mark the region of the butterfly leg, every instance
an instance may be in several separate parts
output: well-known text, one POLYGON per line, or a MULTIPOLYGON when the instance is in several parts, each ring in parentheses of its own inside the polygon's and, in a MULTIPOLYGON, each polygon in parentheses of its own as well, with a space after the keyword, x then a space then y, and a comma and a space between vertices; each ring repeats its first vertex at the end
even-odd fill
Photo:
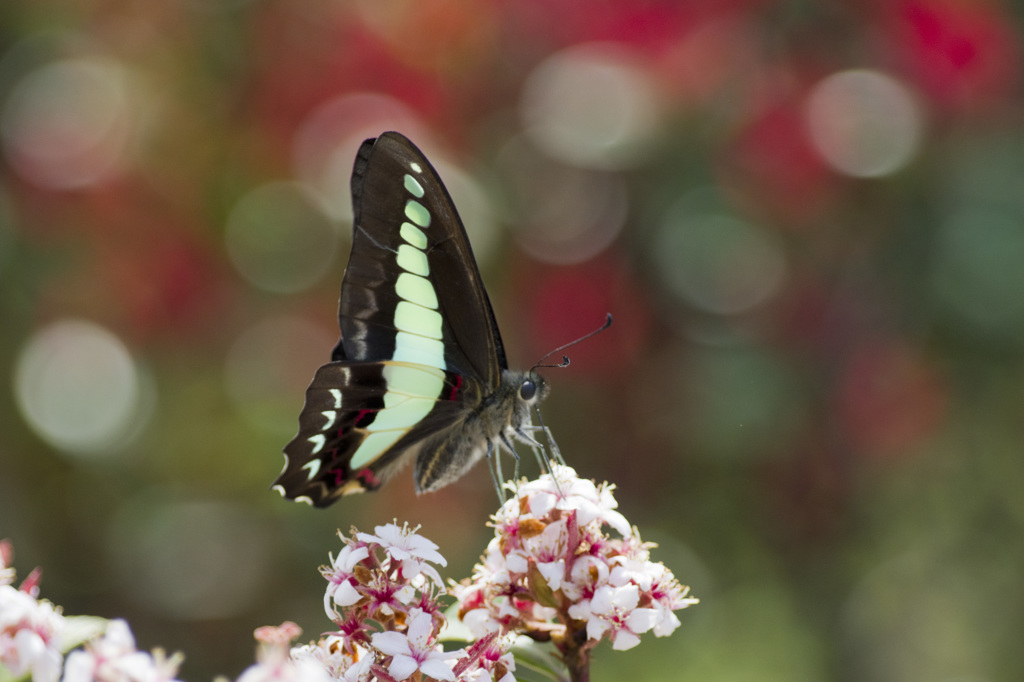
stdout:
MULTIPOLYGON (((520 472, 520 457, 514 446, 513 442, 507 433, 504 431, 501 435, 502 443, 506 449, 510 452, 514 459, 514 468, 512 480, 514 483, 518 483, 520 472)), ((516 434, 518 437, 519 433, 517 430, 516 434)))
POLYGON ((544 423, 539 408, 535 404, 534 408, 541 430, 543 431, 549 448, 552 459, 563 466, 565 465, 565 461, 556 442, 550 429, 544 423))
MULTIPOLYGON (((488 468, 491 474, 494 485, 499 501, 499 505, 504 504, 506 497, 502 488, 504 481, 500 463, 500 451, 496 449, 493 441, 489 441, 487 450, 488 468)), ((516 471, 518 474, 518 456, 516 456, 516 471)))

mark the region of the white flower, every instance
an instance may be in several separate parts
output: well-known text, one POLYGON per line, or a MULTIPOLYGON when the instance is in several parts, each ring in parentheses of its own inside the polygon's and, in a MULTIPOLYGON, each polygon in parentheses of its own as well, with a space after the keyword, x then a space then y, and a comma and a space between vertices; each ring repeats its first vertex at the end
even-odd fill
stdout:
POLYGON ((393 657, 388 669, 389 675, 399 682, 407 678, 417 671, 434 679, 452 681, 456 679, 452 667, 447 661, 464 655, 463 651, 445 652, 431 645, 434 628, 431 615, 419 609, 411 609, 406 633, 391 631, 374 634, 371 639, 372 645, 384 655, 393 657))
POLYGON ((488 608, 475 608, 467 612, 463 617, 462 621, 477 640, 493 632, 498 632, 501 628, 501 624, 488 608))
POLYGON ((331 635, 321 639, 316 643, 293 647, 290 654, 292 660, 299 664, 313 663, 323 668, 331 678, 345 682, 366 682, 370 675, 370 667, 374 661, 372 654, 367 650, 357 646, 355 656, 350 655, 343 647, 343 638, 331 635))
POLYGON ((116 619, 109 622, 103 635, 87 643, 83 650, 77 650, 68 655, 65 665, 64 682, 171 682, 177 674, 177 658, 166 659, 158 652, 156 656, 136 650, 135 640, 125 620, 116 619))
POLYGON ((609 525, 624 536, 629 534, 630 525, 622 514, 616 511, 617 503, 612 493, 614 486, 609 484, 596 485, 593 481, 579 478, 570 466, 554 465, 551 474, 546 474, 535 480, 515 484, 511 482, 507 486, 515 492, 515 497, 507 501, 495 516, 499 523, 513 523, 520 517, 520 500, 526 500, 530 515, 538 519, 546 517, 552 510, 576 511, 578 524, 582 527, 595 523, 609 525))
POLYGON ((34 682, 56 682, 60 675, 62 656, 57 644, 65 627, 64 619, 59 610, 47 601, 39 601, 31 595, 8 585, 0 585, 0 661, 16 679, 31 672, 34 682))
POLYGON ((400 527, 395 524, 374 527, 376 535, 358 533, 356 537, 362 542, 379 544, 392 560, 399 562, 404 577, 410 580, 421 574, 434 581, 438 587, 443 587, 443 581, 435 569, 424 562, 430 562, 445 566, 447 560, 437 551, 438 546, 431 541, 417 534, 406 526, 400 527))
MULTIPOLYGON (((552 590, 559 590, 565 573, 565 559, 568 549, 568 530, 564 520, 558 520, 547 525, 542 532, 534 536, 523 540, 523 546, 525 553, 536 560, 538 569, 552 590)), ((521 572, 525 572, 527 564, 524 556, 521 572)))
POLYGON ((578 558, 573 562, 568 580, 563 582, 561 588, 564 595, 570 600, 575 602, 581 599, 584 594, 592 594, 598 586, 606 583, 609 578, 610 568, 603 556, 584 555, 578 558))
POLYGON ((369 557, 369 548, 362 546, 346 545, 332 562, 331 566, 320 570, 329 583, 324 598, 324 607, 328 618, 334 618, 336 614, 331 605, 332 602, 342 608, 355 604, 362 596, 353 585, 355 568, 358 563, 369 557))
POLYGON ((311 660, 294 661, 290 660, 259 662, 248 667, 240 676, 236 682, 332 682, 333 678, 324 667, 311 660))
POLYGON ((681 624, 674 611, 699 603, 699 599, 689 596, 689 587, 680 585, 671 573, 662 564, 656 564, 663 569, 665 575, 656 579, 652 589, 653 599, 651 605, 656 611, 658 615, 653 631, 656 636, 661 637, 669 635, 681 624))
POLYGON ((637 608, 639 600, 639 590, 636 585, 631 584, 620 587, 604 585, 596 590, 593 598, 570 606, 569 615, 574 618, 587 621, 587 636, 593 640, 598 640, 607 633, 613 644, 613 649, 622 650, 629 649, 639 643, 639 635, 654 627, 658 613, 652 608, 637 608))
POLYGON ((579 479, 572 468, 553 465, 552 472, 534 480, 506 484, 515 493, 491 519, 495 533, 481 562, 475 566, 472 581, 465 581, 454 591, 462 620, 477 637, 494 631, 545 634, 565 630, 565 637, 574 637, 582 626, 592 641, 608 638, 616 649, 628 649, 639 643, 639 635, 652 630, 660 637, 671 633, 680 623, 673 612, 697 602, 688 597, 667 568, 649 561, 651 544, 643 542, 624 516, 617 511, 613 485, 579 479))
POLYGON ((609 577, 609 583, 615 586, 621 586, 630 583, 637 585, 639 589, 646 592, 650 590, 656 578, 660 577, 660 571, 656 568, 660 565, 647 561, 641 561, 631 560, 621 556, 610 559, 614 564, 609 577))
POLYGON ((577 510, 577 520, 581 527, 597 522, 609 525, 625 537, 630 531, 629 523, 622 514, 616 511, 617 503, 612 493, 614 486, 606 483, 599 486, 590 480, 577 478, 575 471, 568 467, 555 465, 555 473, 562 491, 562 499, 558 505, 559 510, 577 510))

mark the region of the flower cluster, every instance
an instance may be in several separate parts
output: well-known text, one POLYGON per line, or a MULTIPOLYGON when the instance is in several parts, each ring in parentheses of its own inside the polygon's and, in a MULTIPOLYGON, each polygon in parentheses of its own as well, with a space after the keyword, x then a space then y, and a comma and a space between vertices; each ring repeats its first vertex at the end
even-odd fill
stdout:
POLYGON ((10 543, 4 540, 0 545, 0 662, 16 677, 31 673, 35 681, 54 682, 59 678, 63 657, 58 644, 65 628, 65 620, 59 609, 47 601, 38 599, 39 589, 39 571, 34 571, 22 584, 20 589, 12 586, 17 576, 11 566, 13 555, 10 543))
POLYGON ((328 583, 324 604, 327 615, 336 624, 336 630, 307 645, 288 648, 288 643, 298 635, 298 627, 288 622, 277 628, 262 628, 255 633, 260 644, 257 663, 245 672, 238 682, 262 682, 266 680, 327 680, 400 682, 407 679, 477 682, 514 682, 514 663, 507 639, 490 634, 464 649, 444 652, 438 640, 446 621, 438 598, 448 592, 433 564, 446 565, 436 545, 408 528, 391 524, 375 527, 375 536, 353 530, 349 538, 341 536, 346 547, 321 570, 328 583))
POLYGON ((675 612, 697 602, 663 564, 650 561, 651 543, 642 543, 638 533, 619 512, 609 484, 598 486, 591 481, 579 479, 570 467, 554 466, 553 473, 537 480, 508 486, 516 493, 493 517, 495 535, 471 578, 454 587, 462 619, 478 638, 493 632, 516 632, 541 641, 553 641, 571 669, 585 659, 584 653, 606 637, 615 649, 628 649, 638 644, 640 634, 651 631, 657 636, 667 636, 680 625, 675 612), (614 529, 622 537, 612 538, 606 529, 614 529))
MULTIPOLYGON (((573 680, 586 680, 591 648, 607 638, 615 649, 632 648, 646 631, 665 637, 680 625, 674 611, 697 603, 662 564, 650 562, 649 548, 616 508, 611 486, 578 479, 572 468, 556 466, 551 476, 507 486, 516 493, 493 517, 495 535, 472 578, 446 588, 435 566, 447 564, 436 545, 406 526, 391 524, 375 527, 375 535, 352 530, 340 552, 321 571, 327 582, 323 608, 335 627, 312 644, 292 645, 302 631, 292 622, 257 629, 257 662, 242 673, 237 682, 391 682, 441 680, 448 682, 515 682, 513 645, 552 642, 573 680), (456 596, 454 607, 472 636, 469 646, 448 652, 441 646, 442 632, 449 625, 440 598, 456 596), (609 537, 607 527, 622 537, 609 537)), ((38 599, 38 569, 15 589, 10 545, 0 541, 0 667, 16 678, 30 676, 35 682, 174 682, 181 657, 139 651, 125 621, 66 617, 50 602, 38 599)))
POLYGON ((3 540, 0 544, 0 664, 15 678, 31 675, 33 682, 122 682, 174 682, 181 655, 166 658, 160 650, 151 653, 137 651, 131 630, 123 620, 104 621, 97 619, 64 617, 59 608, 47 601, 39 599, 39 570, 33 571, 18 589, 13 586, 16 575, 12 566, 12 551, 9 543, 3 540), (84 641, 84 648, 71 651, 64 659, 64 653, 84 641))

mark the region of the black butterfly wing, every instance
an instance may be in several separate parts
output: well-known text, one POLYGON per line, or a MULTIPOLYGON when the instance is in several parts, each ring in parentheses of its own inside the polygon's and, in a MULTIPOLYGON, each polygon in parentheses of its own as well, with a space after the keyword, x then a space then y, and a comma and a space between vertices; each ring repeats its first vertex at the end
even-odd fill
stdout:
POLYGON ((396 132, 365 141, 358 152, 352 179, 354 226, 352 250, 342 285, 339 312, 341 338, 331 357, 335 361, 320 368, 308 389, 297 436, 285 447, 286 467, 274 485, 287 497, 326 506, 343 494, 375 489, 408 459, 422 452, 417 471, 418 489, 441 487, 434 482, 447 481, 444 462, 453 456, 452 436, 483 441, 455 448, 459 460, 477 458, 485 444, 479 429, 463 428, 467 416, 498 388, 507 365, 497 326, 464 229, 448 193, 432 166, 411 142, 396 132))
POLYGON ((443 345, 444 369, 478 379, 493 390, 507 365, 502 342, 466 233, 449 194, 431 164, 414 144, 398 133, 388 132, 361 145, 352 175, 354 230, 351 257, 344 277, 339 308, 341 337, 334 360, 379 360, 417 356, 415 340, 400 332, 416 326, 415 319, 403 320, 401 313, 415 304, 436 305, 443 345))
POLYGON ((458 423, 468 404, 478 404, 481 398, 479 384, 465 379, 460 375, 424 365, 388 361, 384 362, 333 362, 319 368, 306 393, 306 401, 299 419, 299 433, 285 448, 286 464, 274 487, 287 497, 325 508, 342 495, 376 489, 419 452, 424 441, 458 423))

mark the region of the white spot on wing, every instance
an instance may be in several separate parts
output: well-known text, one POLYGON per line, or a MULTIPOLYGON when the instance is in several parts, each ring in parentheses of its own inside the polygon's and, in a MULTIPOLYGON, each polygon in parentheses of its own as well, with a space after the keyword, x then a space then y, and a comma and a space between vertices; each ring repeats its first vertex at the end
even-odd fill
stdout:
MULTIPOLYGON (((315 445, 312 451, 312 454, 317 454, 323 447, 325 443, 326 439, 325 434, 317 434, 306 439, 315 445)), ((319 464, 315 459, 314 461, 319 467, 319 464)), ((305 465, 309 467, 309 464, 305 465)))
POLYGON ((414 178, 410 175, 406 174, 404 177, 404 185, 406 190, 418 198, 422 198, 424 196, 425 192, 421 184, 414 178))
POLYGON ((421 227, 429 227, 431 220, 431 216, 428 210, 420 203, 414 200, 408 200, 405 207, 405 215, 414 223, 421 227))
POLYGON ((329 389, 330 393, 334 398, 334 408, 339 410, 342 406, 342 395, 340 389, 329 389))
POLYGON ((313 459, 306 463, 302 468, 309 471, 308 478, 307 480, 312 480, 316 476, 319 471, 321 463, 319 459, 313 459))
POLYGON ((334 424, 337 417, 337 412, 333 410, 322 411, 322 415, 327 419, 325 426, 323 428, 325 431, 331 428, 334 424))
POLYGON ((422 173, 422 168, 417 162, 413 162, 410 164, 410 168, 414 171, 418 173, 422 173))

